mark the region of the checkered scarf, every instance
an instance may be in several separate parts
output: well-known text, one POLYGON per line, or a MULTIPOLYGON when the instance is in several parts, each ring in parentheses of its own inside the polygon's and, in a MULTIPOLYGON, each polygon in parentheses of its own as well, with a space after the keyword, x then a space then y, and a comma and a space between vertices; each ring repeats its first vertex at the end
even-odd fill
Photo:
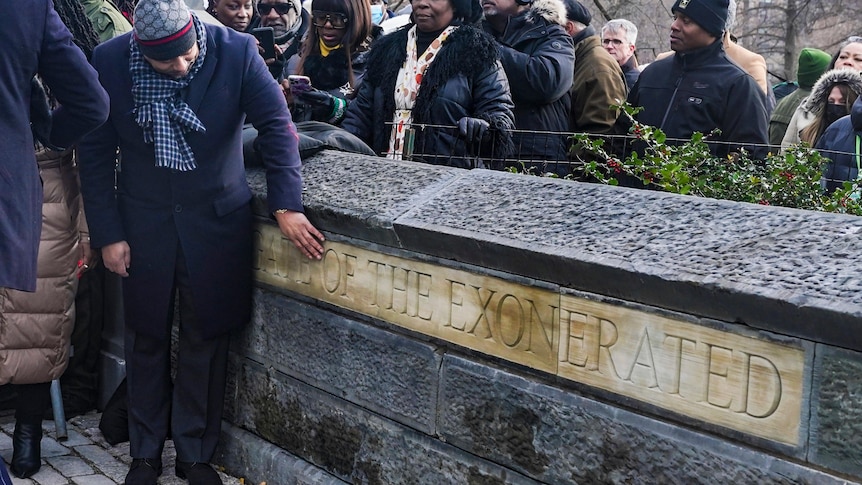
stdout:
POLYGON ((130 71, 132 82, 132 93, 135 106, 136 121, 143 130, 145 143, 155 143, 155 152, 156 166, 189 172, 197 167, 193 151, 186 141, 184 134, 193 131, 205 133, 206 129, 196 115, 180 95, 180 91, 188 86, 203 64, 206 54, 206 32, 201 22, 192 14, 194 25, 197 35, 197 44, 200 51, 188 74, 181 79, 172 79, 155 71, 143 56, 133 35, 131 41, 130 71))

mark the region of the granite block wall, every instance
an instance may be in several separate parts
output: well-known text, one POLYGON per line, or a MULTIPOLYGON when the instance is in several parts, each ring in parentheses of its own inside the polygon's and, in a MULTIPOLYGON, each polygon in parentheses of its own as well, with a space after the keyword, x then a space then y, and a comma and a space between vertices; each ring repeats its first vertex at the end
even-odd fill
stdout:
MULTIPOLYGON (((859 293, 862 253, 855 250, 862 225, 860 218, 727 202, 478 170, 466 171, 325 151, 305 161, 304 199, 308 216, 332 240, 349 242, 384 253, 454 268, 480 268, 479 273, 625 305, 664 315, 683 314, 685 322, 761 340, 800 351, 798 437, 790 442, 776 442, 653 404, 493 357, 376 317, 320 301, 299 292, 262 283, 256 291, 253 322, 233 341, 222 460, 244 476, 274 483, 573 483, 859 483, 862 476, 859 423, 862 412, 862 299, 859 293)), ((273 224, 265 210, 265 180, 261 170, 248 170, 261 224, 273 224)), ((704 378, 727 382, 731 360, 708 362, 704 378)), ((638 346, 631 365, 650 369, 652 356, 638 346)), ((760 397, 771 390, 765 378, 760 397)))
POLYGON ((443 343, 426 342, 376 322, 362 321, 267 288, 255 291, 255 315, 251 326, 233 342, 230 364, 231 387, 220 463, 252 480, 274 483, 352 483, 375 484, 411 483, 494 484, 519 483, 577 484, 612 483, 681 483, 838 484, 858 473, 852 461, 858 452, 841 441, 854 439, 855 420, 844 426, 858 407, 839 394, 850 375, 824 382, 817 415, 824 423, 811 433, 815 453, 811 463, 774 453, 610 403, 521 371, 505 368, 505 363, 462 352, 443 343))

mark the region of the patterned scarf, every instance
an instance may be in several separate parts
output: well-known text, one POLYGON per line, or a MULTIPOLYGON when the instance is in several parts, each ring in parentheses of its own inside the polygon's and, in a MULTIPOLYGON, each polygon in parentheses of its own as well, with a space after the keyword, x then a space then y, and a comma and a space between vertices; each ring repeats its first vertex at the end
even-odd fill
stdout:
POLYGON ((188 86, 203 64, 206 54, 206 30, 196 16, 192 14, 199 52, 187 75, 178 79, 173 79, 155 71, 143 56, 133 36, 130 42, 131 49, 130 70, 132 82, 132 93, 135 106, 136 121, 143 130, 145 143, 155 143, 155 154, 156 166, 189 172, 197 167, 193 151, 186 141, 184 134, 193 131, 205 133, 206 129, 196 115, 181 97, 180 92, 188 86))
POLYGON ((415 25, 408 31, 407 48, 407 58, 398 73, 394 92, 395 108, 387 158, 401 160, 404 148, 406 131, 412 123, 412 110, 425 72, 448 37, 459 26, 449 26, 435 39, 431 43, 419 59, 416 46, 417 30, 415 25))

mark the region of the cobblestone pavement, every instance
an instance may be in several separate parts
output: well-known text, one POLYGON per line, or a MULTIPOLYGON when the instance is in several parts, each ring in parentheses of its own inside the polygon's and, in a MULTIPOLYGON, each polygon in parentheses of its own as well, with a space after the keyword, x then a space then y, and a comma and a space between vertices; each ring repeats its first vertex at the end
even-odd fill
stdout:
MULTIPOLYGON (((57 442, 54 421, 43 421, 42 458, 42 466, 39 472, 29 479, 19 479, 12 477, 12 485, 111 485, 122 484, 131 462, 128 442, 113 447, 104 440, 98 427, 101 414, 93 412, 67 420, 68 440, 57 442)), ((1 412, 0 417, 0 454, 8 467, 12 454, 12 435, 14 427, 14 417, 11 412, 1 412)), ((167 441, 163 455, 163 473, 159 480, 159 485, 186 485, 187 481, 177 478, 174 474, 175 452, 171 441, 167 441)), ((248 482, 219 472, 225 485, 241 485, 248 482)))

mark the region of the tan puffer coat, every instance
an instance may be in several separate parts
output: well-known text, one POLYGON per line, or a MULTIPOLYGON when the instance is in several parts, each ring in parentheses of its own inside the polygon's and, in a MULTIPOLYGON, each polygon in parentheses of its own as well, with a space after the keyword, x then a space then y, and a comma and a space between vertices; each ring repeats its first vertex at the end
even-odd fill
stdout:
POLYGON ((0 287, 0 385, 8 383, 21 384, 47 382, 59 377, 68 365, 70 338, 74 321, 74 300, 77 288, 77 265, 81 257, 80 240, 82 234, 86 235, 86 224, 83 217, 77 170, 73 163, 73 151, 60 152, 38 149, 36 154, 44 189, 42 213, 43 223, 38 257, 37 290, 33 294, 0 287))

